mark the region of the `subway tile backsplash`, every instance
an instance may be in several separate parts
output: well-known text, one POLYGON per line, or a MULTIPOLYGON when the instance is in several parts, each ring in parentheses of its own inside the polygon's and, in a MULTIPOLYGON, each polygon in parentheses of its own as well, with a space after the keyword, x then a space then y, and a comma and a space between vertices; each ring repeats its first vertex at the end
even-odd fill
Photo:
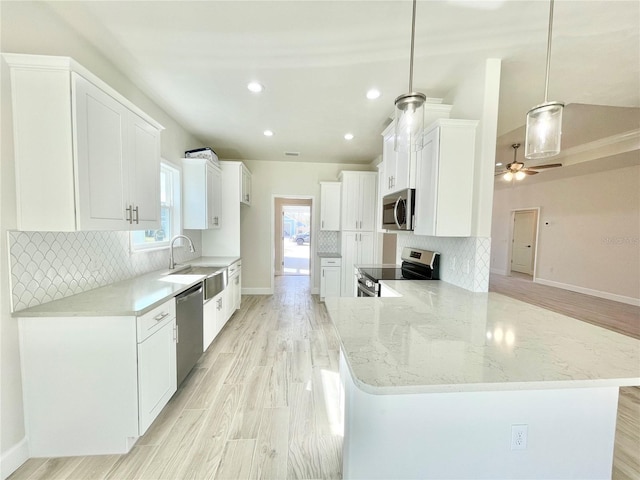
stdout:
MULTIPOLYGON (((153 251, 130 253, 128 232, 27 232, 9 231, 8 237, 10 260, 12 296, 12 311, 16 311, 79 293, 156 270, 168 267, 169 254, 167 248, 153 251)), ((200 231, 193 234, 187 231, 196 248, 196 253, 190 253, 187 248, 175 248, 176 261, 183 262, 201 256, 202 248, 200 231)))
POLYGON ((396 252, 396 258, 399 264, 403 247, 414 247, 426 250, 436 251, 441 254, 440 263, 440 279, 447 282, 475 292, 487 292, 489 283, 490 263, 491 239, 484 237, 432 237, 416 235, 412 233, 399 233, 397 237, 396 252))

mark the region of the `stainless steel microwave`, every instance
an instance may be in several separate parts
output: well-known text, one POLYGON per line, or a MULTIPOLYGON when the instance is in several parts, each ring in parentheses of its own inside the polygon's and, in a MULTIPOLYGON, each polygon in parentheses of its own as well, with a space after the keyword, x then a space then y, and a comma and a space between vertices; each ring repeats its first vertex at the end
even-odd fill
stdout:
POLYGON ((415 204, 415 189, 406 189, 395 193, 387 195, 383 198, 382 207, 382 229, 401 231, 412 231, 414 226, 415 204))

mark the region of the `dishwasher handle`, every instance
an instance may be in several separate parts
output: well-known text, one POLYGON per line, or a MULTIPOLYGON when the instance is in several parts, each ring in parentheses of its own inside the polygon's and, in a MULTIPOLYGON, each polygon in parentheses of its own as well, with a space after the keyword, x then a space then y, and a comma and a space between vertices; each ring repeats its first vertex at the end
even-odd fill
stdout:
POLYGON ((195 286, 176 296, 176 303, 179 304, 183 302, 187 301, 192 297, 198 295, 202 295, 203 288, 201 282, 195 286))

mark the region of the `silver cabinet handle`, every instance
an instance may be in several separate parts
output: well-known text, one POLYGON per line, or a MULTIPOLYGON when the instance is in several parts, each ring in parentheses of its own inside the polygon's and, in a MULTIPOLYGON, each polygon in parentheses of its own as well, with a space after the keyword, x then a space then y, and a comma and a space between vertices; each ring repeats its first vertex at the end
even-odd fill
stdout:
POLYGON ((132 205, 130 205, 124 210, 127 212, 127 216, 126 221, 128 221, 131 225, 133 220, 132 217, 132 205))
POLYGON ((134 209, 133 207, 133 211, 135 214, 135 218, 132 220, 137 224, 139 224, 139 208, 137 205, 134 209))
POLYGON ((169 315, 169 312, 164 312, 159 314, 154 317, 154 320, 159 321, 165 318, 169 315))
POLYGON ((324 220, 322 220, 321 223, 321 228, 324 228, 324 220))

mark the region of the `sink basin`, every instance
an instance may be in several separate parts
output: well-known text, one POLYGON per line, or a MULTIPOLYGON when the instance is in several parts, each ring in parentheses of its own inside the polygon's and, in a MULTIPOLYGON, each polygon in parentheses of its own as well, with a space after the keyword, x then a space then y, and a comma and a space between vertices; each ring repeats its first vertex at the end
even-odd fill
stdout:
POLYGON ((193 283, 198 280, 206 277, 202 274, 183 274, 177 273, 179 274, 168 274, 163 276, 160 281, 171 283, 183 284, 185 285, 193 283))
POLYGON ((216 296, 226 288, 228 280, 227 267, 212 267, 183 265, 171 271, 164 277, 168 279, 163 281, 171 281, 171 278, 176 278, 176 283, 183 281, 186 283, 191 283, 195 277, 199 277, 204 278, 204 302, 216 296), (192 279, 187 282, 187 278, 192 279))

